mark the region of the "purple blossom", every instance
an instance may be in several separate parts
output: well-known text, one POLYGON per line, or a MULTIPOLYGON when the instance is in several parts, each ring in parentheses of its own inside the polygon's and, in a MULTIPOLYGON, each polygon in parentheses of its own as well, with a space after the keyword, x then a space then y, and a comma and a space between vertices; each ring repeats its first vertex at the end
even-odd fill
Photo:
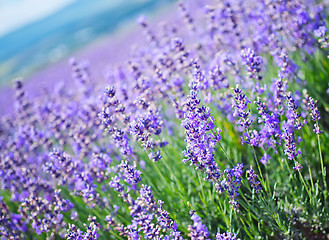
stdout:
POLYGON ((293 134, 293 132, 287 122, 284 122, 282 126, 282 131, 281 138, 285 140, 285 148, 284 152, 286 156, 287 155, 289 160, 293 160, 296 157, 301 154, 301 152, 300 150, 296 148, 296 143, 293 134))
POLYGON ((319 38, 321 38, 325 37, 326 31, 327 33, 327 28, 324 26, 320 26, 318 29, 314 30, 314 35, 319 38))
POLYGON ((261 70, 261 66, 263 62, 261 56, 257 56, 253 50, 249 48, 246 48, 241 51, 241 55, 243 64, 247 66, 247 68, 248 74, 251 79, 254 79, 261 80, 262 78, 259 74, 261 70))
POLYGON ((141 178, 140 176, 141 172, 142 171, 136 170, 136 165, 132 166, 134 167, 129 166, 127 162, 123 162, 123 160, 119 166, 121 174, 122 172, 122 177, 126 183, 130 185, 134 185, 140 182, 141 178))
POLYGON ((252 146, 257 146, 259 142, 259 135, 257 131, 255 130, 250 131, 249 129, 248 129, 253 121, 249 119, 250 112, 250 108, 248 111, 247 109, 248 105, 250 102, 247 98, 245 94, 240 90, 238 84, 235 89, 233 89, 235 95, 234 100, 233 107, 234 111, 233 116, 235 117, 239 117, 239 119, 237 123, 242 129, 242 131, 246 131, 245 132, 241 138, 242 139, 242 143, 246 143, 251 145, 252 146))
POLYGON ((223 234, 217 233, 216 238, 216 240, 240 240, 237 238, 237 234, 235 233, 228 232, 224 233, 221 233, 223 234))
POLYGON ((245 130, 251 125, 252 121, 252 120, 249 119, 250 110, 247 110, 247 107, 250 102, 247 98, 245 94, 243 94, 241 88, 240 90, 238 84, 233 90, 235 95, 234 100, 235 98, 235 103, 233 104, 234 112, 233 116, 238 117, 240 118, 238 122, 236 123, 239 125, 245 130))
POLYGON ((79 229, 73 224, 69 224, 69 228, 67 231, 67 233, 66 238, 69 240, 94 240, 98 239, 100 235, 97 232, 99 229, 98 223, 94 220, 96 219, 94 218, 89 217, 90 225, 88 225, 84 224, 85 228, 86 228, 86 232, 83 232, 79 229))
POLYGON ((261 158, 260 161, 262 164, 266 165, 267 163, 271 158, 266 152, 261 158))
POLYGON ((225 179, 221 182, 221 192, 226 191, 227 191, 230 198, 230 203, 233 207, 235 209, 239 207, 239 202, 238 204, 237 198, 239 195, 238 191, 239 191, 241 185, 242 175, 244 171, 243 167, 244 167, 242 163, 232 168, 228 168, 224 171, 225 175, 225 179))
POLYGON ((196 211, 190 211, 191 219, 193 222, 193 224, 188 227, 189 232, 189 236, 192 240, 196 240, 200 239, 211 240, 207 237, 209 237, 209 232, 207 227, 203 224, 201 218, 194 212, 196 211))
MULTIPOLYGON (((258 146, 262 147, 266 146, 275 149, 277 144, 276 137, 280 136, 281 131, 280 128, 279 124, 280 122, 277 115, 268 111, 266 105, 260 100, 259 96, 255 102, 257 106, 258 114, 259 112, 258 123, 260 124, 259 139, 259 144, 258 146)), ((265 164, 267 160, 264 157, 264 159, 265 164)))
POLYGON ((251 165, 249 170, 247 170, 247 174, 249 175, 248 178, 247 178, 250 183, 252 188, 255 189, 255 193, 257 194, 258 192, 262 190, 260 182, 257 180, 258 178, 253 169, 251 165))
POLYGON ((291 92, 287 94, 286 98, 287 100, 288 110, 286 114, 290 120, 294 122, 294 126, 296 130, 297 128, 299 131, 304 124, 305 123, 301 123, 301 114, 297 112, 298 107, 296 104, 296 103, 291 92))
POLYGON ((320 111, 318 109, 317 105, 317 101, 313 101, 315 100, 311 97, 309 97, 308 102, 308 106, 310 109, 311 110, 310 115, 313 118, 311 119, 317 123, 314 124, 314 128, 313 131, 318 135, 322 133, 322 129, 321 131, 318 124, 318 122, 321 118, 320 115, 320 111))
POLYGON ((183 153, 186 159, 183 159, 184 163, 190 162, 190 165, 194 165, 198 169, 203 170, 205 169, 207 175, 206 179, 211 180, 216 184, 221 174, 217 164, 213 157, 215 145, 220 139, 220 131, 218 128, 216 133, 215 130, 214 119, 210 113, 210 108, 204 106, 199 106, 201 101, 198 97, 199 85, 199 79, 193 79, 190 83, 190 94, 185 104, 185 118, 182 122, 182 125, 185 129, 187 146, 185 151, 183 153))

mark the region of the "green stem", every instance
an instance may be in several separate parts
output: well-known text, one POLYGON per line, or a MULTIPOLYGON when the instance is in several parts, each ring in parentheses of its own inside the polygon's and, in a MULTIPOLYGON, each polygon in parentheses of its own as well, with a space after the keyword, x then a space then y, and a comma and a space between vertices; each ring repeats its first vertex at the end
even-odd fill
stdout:
POLYGON ((202 201, 206 206, 205 196, 203 186, 203 184, 199 171, 196 171, 198 176, 199 183, 201 187, 202 199, 203 197, 202 201))
POLYGON ((312 197, 308 187, 306 184, 306 183, 300 171, 298 171, 300 177, 302 181, 309 196, 311 203, 312 201, 312 197))
MULTIPOLYGON (((321 148, 320 136, 321 135, 317 134, 318 142, 319 153, 320 157, 321 167, 323 182, 324 190, 323 194, 324 192, 325 203, 327 200, 327 191, 326 174, 326 170, 324 166, 324 164, 321 148)), ((316 122, 317 126, 318 127, 319 127, 318 125, 318 121, 316 122)))
POLYGON ((234 164, 230 158, 222 145, 218 142, 219 145, 227 158, 229 162, 233 165, 234 165, 234 164))
POLYGON ((257 156, 256 157, 255 147, 252 147, 253 151, 253 154, 255 162, 257 166, 258 170, 260 174, 260 180, 264 188, 266 193, 268 194, 267 184, 266 186, 261 169, 258 163, 257 156))
POLYGON ((230 226, 229 229, 231 233, 232 231, 232 216, 233 208, 231 205, 230 213, 230 217, 229 222, 230 226))

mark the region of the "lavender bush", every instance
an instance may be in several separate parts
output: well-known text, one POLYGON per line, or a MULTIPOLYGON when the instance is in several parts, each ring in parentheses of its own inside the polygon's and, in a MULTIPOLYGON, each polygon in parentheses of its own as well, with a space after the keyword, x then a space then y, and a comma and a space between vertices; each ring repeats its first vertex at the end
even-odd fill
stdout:
POLYGON ((54 89, 45 89, 39 97, 29 98, 21 79, 15 80, 15 95, 14 112, 0 118, 0 239, 218 239, 329 239, 329 207, 326 169, 329 163, 328 85, 329 67, 328 53, 329 43, 326 25, 327 5, 321 1, 286 0, 282 1, 240 0, 200 0, 178 3, 179 22, 170 22, 153 29, 145 16, 139 17, 138 23, 145 33, 146 40, 135 48, 125 62, 104 70, 104 79, 93 79, 92 64, 73 58, 69 61, 75 86, 70 89, 60 84, 54 89))

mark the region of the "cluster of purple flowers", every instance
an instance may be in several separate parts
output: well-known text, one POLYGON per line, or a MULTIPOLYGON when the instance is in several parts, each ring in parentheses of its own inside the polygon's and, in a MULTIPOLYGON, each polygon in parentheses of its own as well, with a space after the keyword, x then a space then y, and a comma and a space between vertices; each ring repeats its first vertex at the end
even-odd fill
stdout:
POLYGON ((261 189, 261 188, 260 184, 261 185, 259 181, 257 181, 257 177, 258 178, 253 169, 251 165, 249 170, 247 170, 248 176, 249 174, 248 180, 250 183, 252 188, 255 189, 255 193, 257 194, 261 189))
POLYGON ((327 28, 324 26, 320 26, 318 29, 314 30, 314 34, 318 39, 319 37, 318 41, 320 44, 322 48, 328 48, 329 46, 329 40, 327 34, 326 36, 327 28))
POLYGON ((210 115, 210 108, 204 106, 200 106, 201 101, 198 97, 199 85, 200 84, 199 79, 195 79, 195 81, 190 82, 190 93, 185 104, 185 118, 182 122, 182 126, 185 128, 186 136, 185 140, 187 144, 186 150, 184 152, 185 160, 184 158, 184 163, 188 162, 200 170, 205 170, 207 175, 206 180, 212 180, 217 186, 217 184, 221 175, 220 170, 214 159, 215 145, 221 138, 220 131, 218 128, 215 133, 215 130, 214 118, 210 115))
POLYGON ((194 212, 196 211, 191 211, 190 216, 191 214, 191 219, 193 222, 193 224, 188 226, 190 227, 188 229, 190 233, 189 236, 192 240, 202 239, 209 240, 211 240, 207 237, 209 237, 209 232, 207 228, 202 222, 201 218, 194 212))
POLYGON ((119 174, 112 178, 110 185, 115 191, 119 192, 119 196, 129 205, 129 209, 132 220, 131 224, 126 226, 116 223, 114 216, 107 216, 106 219, 110 228, 112 228, 120 232, 120 235, 126 236, 130 239, 140 239, 142 235, 146 239, 182 239, 180 232, 178 231, 176 222, 170 219, 168 212, 162 208, 164 203, 162 200, 156 201, 156 200, 150 186, 144 185, 140 187, 136 185, 141 181, 141 171, 137 170, 135 166, 131 166, 126 162, 122 162, 119 166, 119 174), (131 194, 132 191, 138 194, 138 197, 134 200, 131 194), (166 232, 170 232, 166 235, 162 235, 166 232))
MULTIPOLYGON (((15 82, 15 107, 13 112, 0 118, 0 187, 6 195, 6 201, 0 197, 0 231, 5 238, 20 239, 28 230, 40 234, 46 233, 52 237, 66 237, 70 239, 98 239, 103 231, 114 231, 129 239, 182 239, 186 235, 193 239, 208 239, 211 234, 195 211, 190 213, 192 222, 186 233, 165 209, 165 202, 156 199, 150 186, 143 184, 141 169, 145 168, 145 163, 138 154, 144 150, 153 162, 167 160, 162 156, 163 150, 168 144, 164 136, 177 137, 185 132, 184 161, 202 172, 206 180, 211 181, 218 192, 227 191, 233 209, 239 208, 239 194, 244 177, 244 165, 223 161, 224 169, 215 158, 222 135, 217 117, 222 117, 224 127, 227 122, 235 123, 230 133, 241 135, 241 142, 266 154, 259 161, 265 165, 271 160, 268 149, 278 155, 278 148, 283 147, 287 158, 294 161, 296 170, 301 171, 299 142, 302 128, 307 126, 307 118, 314 121, 314 133, 320 134, 320 113, 315 99, 289 86, 304 81, 298 77, 298 67, 291 57, 291 53, 299 49, 304 53, 313 53, 316 48, 314 33, 323 48, 328 48, 328 37, 324 26, 323 5, 313 0, 266 1, 258 0, 227 0, 217 1, 204 0, 191 3, 179 2, 179 10, 184 18, 174 18, 154 31, 144 15, 137 20, 144 30, 148 43, 136 46, 126 61, 104 70, 104 79, 93 79, 92 65, 71 58, 72 77, 76 84, 71 88, 62 83, 51 90, 45 88, 42 94, 32 100, 28 96, 20 79, 15 82), (69 224, 65 216, 70 215, 72 221, 79 221, 79 208, 69 201, 68 193, 72 198, 82 199, 88 208, 115 209, 105 218, 108 230, 91 215, 85 233, 73 224, 69 224), (132 221, 127 224, 122 223, 117 216, 119 208, 111 205, 110 191, 115 191, 127 206, 132 221), (266 72, 269 60, 273 60, 273 68, 278 78, 271 79, 268 87, 262 71, 266 72), (10 210, 7 198, 17 207, 17 211, 10 210)), ((250 167, 247 179, 256 193, 260 193, 262 188, 255 171, 250 167)), ((237 239, 236 233, 217 233, 216 239, 237 239)))
MULTIPOLYGON (((209 232, 206 226, 202 223, 202 219, 197 215, 195 211, 191 211, 190 213, 193 224, 191 225, 189 225, 188 230, 190 231, 189 236, 191 239, 192 240, 197 240, 201 239, 206 240, 211 240, 209 237, 209 232)), ((234 233, 228 232, 224 233, 217 233, 216 236, 216 240, 240 240, 236 237, 238 236, 234 233)))
POLYGON ((242 176, 244 171, 244 167, 242 163, 232 168, 227 168, 225 171, 225 179, 221 182, 220 186, 220 190, 222 193, 225 189, 227 191, 230 198, 230 204, 234 207, 232 208, 237 209, 239 205, 237 198, 239 194, 238 192, 240 188, 242 179, 242 176))
POLYGON ((90 221, 90 225, 89 226, 85 224, 84 224, 86 228, 86 232, 83 232, 79 229, 73 224, 69 224, 69 228, 67 234, 66 233, 66 238, 69 240, 83 240, 98 239, 100 235, 97 232, 98 229, 99 230, 98 222, 97 224, 95 217, 91 218, 90 215, 88 219, 90 221))
POLYGON ((308 105, 311 111, 310 114, 312 118, 312 120, 316 122, 314 125, 314 127, 313 131, 318 135, 322 133, 322 130, 320 130, 318 122, 321 118, 320 115, 320 111, 318 109, 316 101, 311 97, 309 97, 308 101, 309 99, 308 105))

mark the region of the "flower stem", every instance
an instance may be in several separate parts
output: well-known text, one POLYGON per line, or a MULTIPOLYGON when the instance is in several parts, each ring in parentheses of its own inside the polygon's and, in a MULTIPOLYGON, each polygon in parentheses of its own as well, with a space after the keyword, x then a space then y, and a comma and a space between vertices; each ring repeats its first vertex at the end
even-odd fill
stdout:
MULTIPOLYGON (((327 200, 327 191, 326 174, 326 170, 324 166, 324 163, 322 153, 321 147, 320 136, 321 135, 317 134, 318 141, 318 145, 320 158, 321 165, 321 169, 323 181, 324 190, 323 195, 324 193, 325 203, 327 200)), ((316 123, 318 126, 318 121, 316 123)))

